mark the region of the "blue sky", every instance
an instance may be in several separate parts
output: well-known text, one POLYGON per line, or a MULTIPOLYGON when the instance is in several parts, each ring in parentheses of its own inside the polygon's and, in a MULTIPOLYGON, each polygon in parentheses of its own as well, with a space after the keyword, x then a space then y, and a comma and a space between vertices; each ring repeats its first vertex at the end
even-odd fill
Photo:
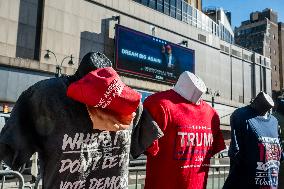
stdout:
POLYGON ((232 26, 240 26, 241 22, 249 19, 249 14, 254 11, 261 11, 266 8, 270 8, 278 13, 278 21, 284 22, 284 0, 204 0, 202 1, 203 5, 203 9, 205 7, 212 6, 223 7, 224 9, 232 12, 232 26))

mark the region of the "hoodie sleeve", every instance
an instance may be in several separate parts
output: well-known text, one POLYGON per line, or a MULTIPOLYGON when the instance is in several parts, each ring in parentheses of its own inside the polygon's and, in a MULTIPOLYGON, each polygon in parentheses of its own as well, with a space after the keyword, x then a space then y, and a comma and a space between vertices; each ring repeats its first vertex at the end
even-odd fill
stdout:
POLYGON ((30 87, 28 90, 23 92, 17 101, 13 109, 10 117, 6 124, 2 130, 0 136, 0 159, 4 160, 12 169, 17 169, 29 159, 35 151, 35 141, 34 143, 35 130, 33 124, 31 113, 31 101, 32 91, 30 87))

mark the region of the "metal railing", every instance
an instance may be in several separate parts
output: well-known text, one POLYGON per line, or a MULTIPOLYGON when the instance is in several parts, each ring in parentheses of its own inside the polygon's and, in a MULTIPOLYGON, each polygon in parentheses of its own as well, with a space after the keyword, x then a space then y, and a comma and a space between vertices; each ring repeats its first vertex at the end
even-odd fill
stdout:
POLYGON ((1 182, 1 189, 4 189, 4 187, 7 175, 8 176, 13 176, 18 179, 19 184, 18 187, 20 189, 24 189, 24 179, 21 173, 17 172, 18 171, 6 170, 0 170, 0 177, 2 177, 1 182))
MULTIPOLYGON (((221 189, 229 173, 229 171, 230 165, 221 165, 217 164, 215 165, 210 165, 209 168, 207 183, 207 188, 205 189, 221 189)), ((133 186, 134 189, 138 189, 143 188, 145 180, 146 174, 146 165, 145 167, 146 160, 135 160, 137 161, 132 161, 130 162, 129 173, 129 184, 133 186)))
MULTIPOLYGON (((142 159, 143 160, 130 161, 129 174, 129 184, 132 188, 130 189, 142 189, 144 188, 146 173, 146 160, 142 159)), ((230 166, 228 165, 224 165, 217 164, 213 165, 210 165, 209 168, 207 183, 207 188, 205 189, 221 189, 229 173, 229 170, 230 166)), ((24 178, 23 177, 21 173, 15 171, 7 170, 0 170, 0 177, 2 177, 2 181, 0 178, 1 183, 0 185, 0 189, 5 189, 4 184, 5 186, 5 177, 8 176, 13 176, 18 179, 18 184, 17 184, 19 189, 24 189, 25 187, 37 189, 39 186, 40 179, 41 179, 39 175, 37 179, 36 178, 36 183, 33 185, 29 185, 25 186, 24 178)))
POLYGON ((207 182, 207 189, 220 189, 222 188, 229 173, 229 171, 230 165, 210 165, 209 168, 209 170, 207 182))

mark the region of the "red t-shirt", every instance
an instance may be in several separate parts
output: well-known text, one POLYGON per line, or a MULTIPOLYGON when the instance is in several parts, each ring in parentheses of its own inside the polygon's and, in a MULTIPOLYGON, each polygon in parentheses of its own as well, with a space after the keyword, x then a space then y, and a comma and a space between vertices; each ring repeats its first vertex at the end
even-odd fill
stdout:
POLYGON ((158 124, 164 133, 163 137, 153 143, 147 150, 147 163, 145 189, 204 189, 206 188, 210 159, 212 156, 225 148, 224 140, 220 128, 220 122, 219 117, 215 110, 205 102, 201 100, 200 106, 193 104, 186 100, 173 90, 160 92, 150 96, 144 101, 144 107, 149 111, 153 118, 158 124))

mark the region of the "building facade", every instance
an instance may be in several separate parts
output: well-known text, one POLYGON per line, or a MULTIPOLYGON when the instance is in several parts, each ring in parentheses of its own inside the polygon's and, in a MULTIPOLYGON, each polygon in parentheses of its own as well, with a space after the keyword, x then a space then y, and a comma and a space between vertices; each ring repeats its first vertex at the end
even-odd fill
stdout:
MULTIPOLYGON (((56 66, 62 65, 62 74, 73 74, 76 69, 81 58, 89 51, 98 51, 103 53, 116 64, 115 53, 117 40, 115 30, 117 24, 153 38, 170 42, 194 53, 194 72, 202 78, 211 93, 202 96, 210 105, 215 92, 219 92, 221 96, 214 99, 214 106, 220 115, 223 130, 230 130, 229 123, 229 118, 234 109, 249 103, 259 91, 264 90, 271 95, 271 72, 270 59, 255 52, 250 51, 222 40, 220 26, 206 15, 185 2, 181 2, 183 7, 181 11, 182 19, 178 16, 177 9, 174 17, 158 10, 158 6, 152 8, 149 0, 146 4, 131 0, 47 0, 43 1, 39 0, 0 0, 0 75, 1 81, 0 104, 8 104, 12 108, 20 93, 34 82, 55 76, 56 66), (72 53, 74 64, 71 66, 67 64, 72 53), (53 54, 46 60, 46 50, 50 50, 53 54)), ((173 84, 165 83, 154 80, 149 80, 142 78, 137 74, 121 73, 121 77, 126 84, 140 91, 144 97, 154 92, 166 90, 172 88, 173 84)), ((127 62, 122 62, 127 68, 127 62)))
POLYGON ((203 10, 204 13, 215 22, 218 23, 220 32, 220 36, 219 36, 221 39, 230 43, 234 43, 234 32, 231 26, 231 12, 223 10, 223 8, 212 7, 208 7, 203 10))
POLYGON ((265 56, 271 58, 272 76, 272 90, 277 93, 283 88, 283 79, 281 79, 283 74, 282 69, 279 64, 280 60, 280 56, 281 46, 279 42, 279 34, 278 36, 279 31, 278 27, 277 14, 270 9, 266 9, 261 12, 254 12, 250 14, 250 20, 242 22, 241 26, 235 29, 235 43, 241 46, 254 51, 265 56))
POLYGON ((278 36, 279 52, 279 64, 280 80, 280 85, 281 91, 284 87, 284 23, 280 22, 278 24, 278 36))

